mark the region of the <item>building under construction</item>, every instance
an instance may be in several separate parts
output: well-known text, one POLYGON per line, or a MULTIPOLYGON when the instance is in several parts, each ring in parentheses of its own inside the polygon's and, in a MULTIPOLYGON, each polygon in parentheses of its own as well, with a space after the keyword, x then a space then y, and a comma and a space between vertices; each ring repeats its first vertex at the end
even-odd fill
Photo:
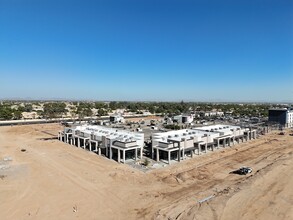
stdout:
POLYGON ((128 159, 132 159, 137 160, 138 158, 142 159, 143 154, 144 138, 144 134, 122 130, 93 125, 84 125, 80 126, 77 126, 73 128, 65 128, 64 131, 60 131, 58 135, 58 139, 65 142, 78 147, 91 151, 95 152, 100 155, 102 154, 111 159, 117 160, 119 162, 124 162, 128 159))
MULTIPOLYGON (((162 161, 169 164, 174 160, 180 161, 193 156, 224 147, 232 146, 238 143, 250 140, 256 138, 256 130, 246 128, 242 128, 238 126, 224 125, 213 125, 189 129, 175 130, 166 132, 154 133, 152 134, 151 157, 157 161, 162 161)), ((129 159, 138 160, 143 158, 144 138, 144 134, 140 133, 94 125, 83 125, 70 128, 65 127, 64 130, 59 132, 58 139, 74 146, 95 152, 99 155, 104 155, 109 158, 124 163, 129 159)))
POLYGON ((171 160, 175 160, 179 161, 186 159, 187 156, 192 157, 197 154, 198 155, 205 153, 209 150, 213 151, 221 147, 225 147, 234 145, 238 143, 250 140, 256 138, 256 130, 249 129, 247 128, 243 129, 239 126, 221 125, 214 125, 212 126, 208 126, 191 129, 186 129, 171 131, 160 133, 154 133, 152 136, 152 157, 157 161, 161 160, 170 164, 171 160))
POLYGON ((269 109, 269 122, 273 123, 277 123, 281 126, 285 128, 292 128, 293 126, 293 109, 283 108, 278 108, 276 109, 269 109))

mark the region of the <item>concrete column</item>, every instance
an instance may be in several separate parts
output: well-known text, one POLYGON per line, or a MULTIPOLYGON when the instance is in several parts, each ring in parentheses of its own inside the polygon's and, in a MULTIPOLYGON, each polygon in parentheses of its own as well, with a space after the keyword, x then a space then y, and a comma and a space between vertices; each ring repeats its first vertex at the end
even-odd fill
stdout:
POLYGON ((73 139, 70 139, 70 143, 72 146, 73 142, 73 139))
POLYGON ((224 137, 223 142, 223 146, 225 149, 226 145, 226 139, 224 137))
POLYGON ((212 144, 212 151, 214 151, 214 144, 212 144))
POLYGON ((92 143, 93 142, 89 141, 89 150, 92 151, 92 143))
POLYGON ((184 141, 183 154, 183 160, 185 160, 186 159, 185 154, 185 149, 187 146, 187 142, 186 137, 184 141))
POLYGON ((205 153, 207 153, 207 142, 205 145, 205 153))
POLYGON ((217 147, 219 150, 219 139, 217 139, 217 147))
POLYGON ((140 150, 140 159, 144 158, 143 157, 143 147, 141 147, 140 150))
POLYGON ((179 163, 181 160, 181 147, 179 142, 179 146, 178 159, 179 163))
POLYGON ((156 152, 156 160, 158 163, 159 159, 159 149, 157 147, 156 152))
POLYGON ((185 148, 183 146, 182 151, 182 160, 185 160, 185 148))
POLYGON ((80 147, 80 138, 78 136, 78 147, 80 147))
POLYGON ((172 163, 170 161, 170 151, 168 151, 168 164, 172 163))
POLYGON ((118 149, 118 163, 120 163, 120 149, 118 149))
POLYGON ((135 161, 137 161, 137 148, 135 148, 135 161))
POLYGON ((231 138, 228 138, 228 144, 230 148, 231 146, 231 138))
POLYGON ((101 155, 101 148, 99 146, 98 151, 98 155, 101 155))
POLYGON ((68 143, 68 136, 70 135, 66 134, 66 143, 68 143))
POLYGON ((123 150, 123 159, 124 165, 126 160, 125 157, 125 150, 123 150))
POLYGON ((76 145, 75 141, 76 143, 75 136, 73 136, 73 137, 73 145, 76 145))
POLYGON ((200 155, 200 151, 201 145, 202 144, 198 143, 198 155, 200 155))
POLYGON ((111 160, 112 158, 112 149, 110 145, 109 149, 110 153, 109 151, 110 155, 111 156, 109 156, 111 160))

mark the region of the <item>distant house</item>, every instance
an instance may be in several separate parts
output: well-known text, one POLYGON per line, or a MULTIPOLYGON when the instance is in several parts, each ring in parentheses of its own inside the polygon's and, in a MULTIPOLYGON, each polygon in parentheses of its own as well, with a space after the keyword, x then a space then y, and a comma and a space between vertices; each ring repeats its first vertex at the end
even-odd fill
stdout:
POLYGON ((224 114, 224 112, 220 111, 209 111, 205 112, 201 112, 200 115, 204 117, 208 117, 219 116, 223 116, 224 114))
POLYGON ((269 122, 273 122, 278 123, 286 128, 292 128, 293 126, 293 110, 291 109, 283 108, 279 108, 277 109, 269 109, 269 122))

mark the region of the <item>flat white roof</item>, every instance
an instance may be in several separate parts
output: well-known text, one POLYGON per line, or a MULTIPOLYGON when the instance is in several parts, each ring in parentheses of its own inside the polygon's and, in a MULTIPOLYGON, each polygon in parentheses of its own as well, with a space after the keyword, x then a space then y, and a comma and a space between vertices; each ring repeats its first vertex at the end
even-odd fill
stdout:
POLYGON ((77 130, 84 133, 91 134, 99 136, 106 136, 107 138, 114 139, 124 142, 128 142, 138 140, 136 139, 140 139, 137 137, 142 137, 145 135, 141 133, 138 133, 122 130, 100 126, 94 125, 81 125, 83 126, 78 126, 74 129, 72 130, 77 130))

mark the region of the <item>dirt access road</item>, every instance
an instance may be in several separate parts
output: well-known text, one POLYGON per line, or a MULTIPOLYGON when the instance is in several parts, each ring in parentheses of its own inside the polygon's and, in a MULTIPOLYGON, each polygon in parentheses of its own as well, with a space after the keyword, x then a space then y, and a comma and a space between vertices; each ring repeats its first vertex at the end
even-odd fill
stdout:
POLYGON ((226 219, 293 219, 293 157, 293 137, 287 134, 282 136, 275 133, 263 136, 259 139, 199 156, 164 168, 143 173, 130 167, 86 151, 71 146, 50 138, 54 137, 61 128, 58 124, 49 124, 45 125, 33 125, 6 127, 0 127, 0 193, 0 219, 92 219, 226 219), (253 173, 246 176, 233 175, 229 172, 243 165, 253 167, 253 173), (201 204, 197 201, 212 195, 216 196, 207 202, 201 204), (12 161, 2 161, 10 157, 12 161))

